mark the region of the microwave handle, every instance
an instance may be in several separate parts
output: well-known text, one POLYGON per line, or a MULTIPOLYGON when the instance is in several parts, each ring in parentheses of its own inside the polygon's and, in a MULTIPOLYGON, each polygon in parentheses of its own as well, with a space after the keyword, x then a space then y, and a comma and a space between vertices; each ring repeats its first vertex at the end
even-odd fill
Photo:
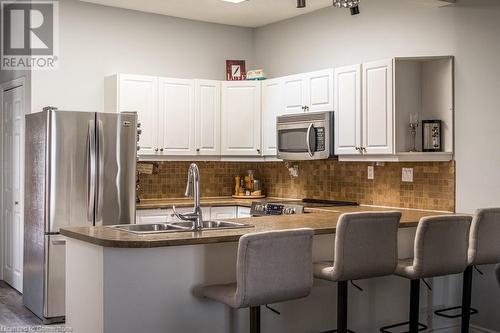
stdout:
POLYGON ((313 123, 311 123, 308 128, 307 130, 306 137, 306 144, 308 152, 311 158, 312 156, 313 158, 313 153, 311 148, 310 135, 313 128, 313 123))

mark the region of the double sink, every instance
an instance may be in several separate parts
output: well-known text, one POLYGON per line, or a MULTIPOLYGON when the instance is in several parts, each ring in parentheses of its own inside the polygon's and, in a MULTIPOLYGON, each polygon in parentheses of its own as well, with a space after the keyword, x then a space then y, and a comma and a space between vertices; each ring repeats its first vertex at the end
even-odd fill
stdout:
MULTIPOLYGON (((139 224, 123 225, 109 226, 112 228, 136 234, 153 234, 162 233, 185 232, 190 232, 194 231, 194 223, 189 221, 185 221, 183 222, 164 223, 148 224, 139 224)), ((242 228, 249 228, 254 227, 251 225, 233 222, 211 220, 203 221, 201 231, 212 230, 218 230, 242 228)))

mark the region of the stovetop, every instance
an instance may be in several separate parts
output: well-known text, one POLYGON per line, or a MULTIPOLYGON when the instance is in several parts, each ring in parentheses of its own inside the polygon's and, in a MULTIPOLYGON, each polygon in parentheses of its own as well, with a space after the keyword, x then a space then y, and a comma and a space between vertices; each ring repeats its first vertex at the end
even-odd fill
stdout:
POLYGON ((279 215, 287 215, 300 214, 304 213, 304 208, 323 207, 348 206, 355 206, 359 205, 355 202, 329 200, 307 199, 301 200, 287 200, 279 201, 257 202, 252 202, 251 213, 252 216, 279 215))

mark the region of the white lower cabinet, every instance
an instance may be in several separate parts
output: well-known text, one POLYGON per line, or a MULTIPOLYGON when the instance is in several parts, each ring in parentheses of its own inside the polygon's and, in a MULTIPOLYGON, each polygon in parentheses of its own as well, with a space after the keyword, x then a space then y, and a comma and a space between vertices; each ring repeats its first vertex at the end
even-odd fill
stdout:
MULTIPOLYGON (((202 215, 204 220, 212 219, 211 220, 229 219, 250 217, 250 208, 246 207, 232 206, 221 206, 219 207, 215 206, 213 207, 202 207, 202 215)), ((138 209, 136 212, 136 224, 146 224, 163 223, 176 222, 180 221, 173 213, 173 209, 138 209)), ((193 207, 183 207, 176 209, 178 213, 184 214, 192 211, 193 207)))
POLYGON ((211 210, 210 219, 214 220, 223 219, 227 219, 236 218, 237 216, 237 207, 235 206, 225 206, 223 207, 211 207, 211 210))
POLYGON ((146 210, 137 210, 136 213, 136 224, 146 224, 161 223, 165 223, 169 222, 169 215, 172 214, 168 212, 172 210, 164 209, 148 209, 146 210))
POLYGON ((247 207, 238 206, 237 211, 237 218, 246 218, 251 217, 250 209, 251 208, 247 207))

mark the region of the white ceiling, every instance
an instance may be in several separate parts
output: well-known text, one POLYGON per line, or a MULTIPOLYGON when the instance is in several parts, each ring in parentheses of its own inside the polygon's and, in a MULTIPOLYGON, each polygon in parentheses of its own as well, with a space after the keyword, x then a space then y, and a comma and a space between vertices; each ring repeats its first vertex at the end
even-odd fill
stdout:
POLYGON ((147 12, 201 21, 247 27, 257 27, 287 19, 327 7, 332 5, 332 0, 308 0, 306 8, 296 9, 296 0, 251 0, 238 4, 229 3, 221 0, 80 0, 86 2, 147 12))

